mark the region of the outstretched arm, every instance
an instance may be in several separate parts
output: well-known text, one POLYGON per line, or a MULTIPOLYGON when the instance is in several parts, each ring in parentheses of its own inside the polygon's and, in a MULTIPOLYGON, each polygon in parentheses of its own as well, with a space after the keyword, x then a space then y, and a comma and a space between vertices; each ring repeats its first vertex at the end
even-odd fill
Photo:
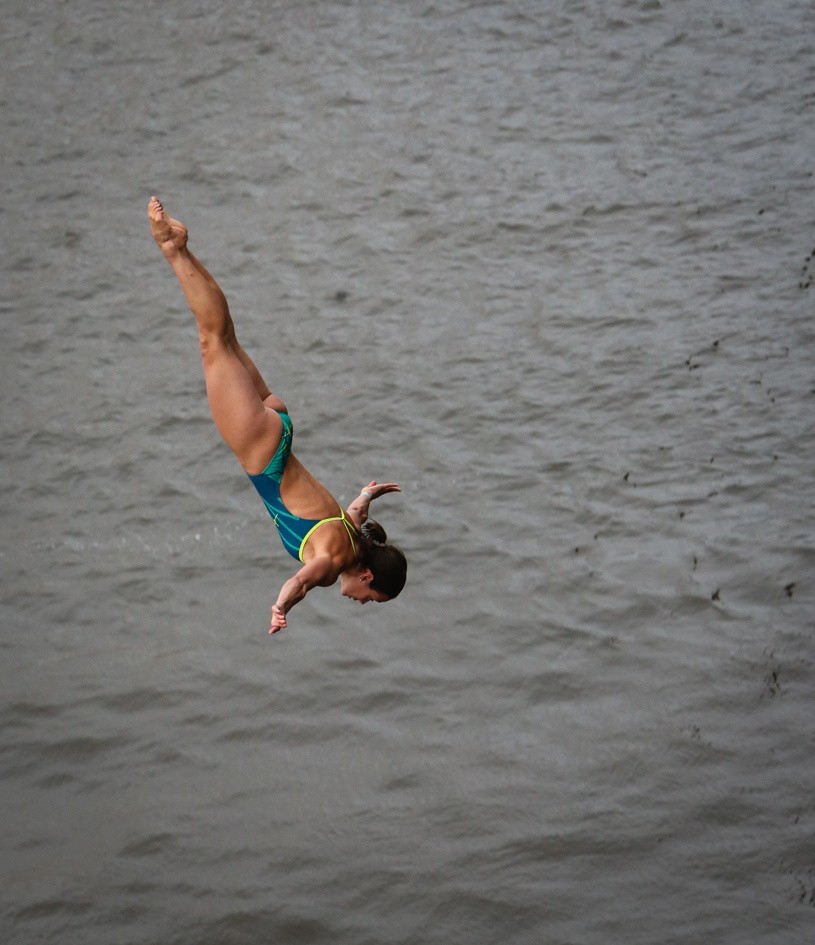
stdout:
POLYGON ((359 529, 367 519, 371 501, 387 493, 401 491, 399 486, 394 483, 378 483, 374 480, 364 487, 359 496, 346 509, 348 516, 359 529))
POLYGON ((286 615, 293 606, 301 601, 312 588, 318 586, 329 586, 335 583, 339 575, 339 571, 332 557, 324 555, 314 558, 306 564, 282 586, 276 602, 272 608, 272 616, 269 634, 275 633, 287 626, 286 615))

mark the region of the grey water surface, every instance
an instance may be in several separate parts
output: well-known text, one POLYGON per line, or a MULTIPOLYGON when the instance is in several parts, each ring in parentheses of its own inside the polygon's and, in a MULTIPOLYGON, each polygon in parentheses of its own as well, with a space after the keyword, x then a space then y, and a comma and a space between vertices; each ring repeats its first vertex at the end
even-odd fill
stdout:
POLYGON ((815 9, 809 0, 345 0, 5 1, 1 28, 1 392, 0 939, 4 944, 330 945, 802 945, 815 930, 815 325, 815 9), (242 340, 295 417, 297 454, 346 504, 370 478, 398 480, 403 494, 381 499, 376 514, 410 561, 408 586, 396 602, 359 609, 332 590, 316 591, 292 613, 287 632, 268 638, 269 607, 293 569, 253 488, 219 439, 207 411, 193 323, 172 274, 151 240, 143 210, 155 191, 190 228, 192 247, 225 288, 242 340))

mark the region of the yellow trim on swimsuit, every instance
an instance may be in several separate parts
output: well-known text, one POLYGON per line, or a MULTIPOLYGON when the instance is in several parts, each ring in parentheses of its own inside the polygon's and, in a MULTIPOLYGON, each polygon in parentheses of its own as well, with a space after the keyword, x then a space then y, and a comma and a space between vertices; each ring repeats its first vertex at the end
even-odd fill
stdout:
POLYGON ((354 530, 343 510, 340 509, 341 515, 322 519, 312 526, 304 536, 300 544, 298 556, 300 561, 303 562, 303 553, 307 542, 314 532, 323 525, 330 522, 341 521, 344 525, 350 539, 355 554, 356 556, 356 543, 354 537, 354 530))

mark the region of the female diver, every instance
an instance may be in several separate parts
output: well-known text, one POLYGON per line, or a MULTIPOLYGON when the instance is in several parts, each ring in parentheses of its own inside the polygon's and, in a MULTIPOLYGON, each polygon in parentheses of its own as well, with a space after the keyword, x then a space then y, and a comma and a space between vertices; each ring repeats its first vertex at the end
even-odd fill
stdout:
POLYGON ((197 323, 209 405, 218 430, 252 481, 273 518, 286 550, 303 565, 282 587, 272 610, 270 634, 287 627, 287 613, 315 586, 331 586, 339 579, 341 594, 363 604, 369 601, 385 602, 397 596, 405 584, 407 563, 403 553, 387 543, 383 528, 367 517, 371 501, 385 494, 400 491, 398 484, 370 482, 344 512, 330 493, 291 453, 292 423, 284 403, 268 389, 254 363, 239 344, 224 294, 210 274, 187 248, 188 230, 178 221, 170 218, 155 195, 149 202, 147 211, 153 236, 176 275, 197 323))

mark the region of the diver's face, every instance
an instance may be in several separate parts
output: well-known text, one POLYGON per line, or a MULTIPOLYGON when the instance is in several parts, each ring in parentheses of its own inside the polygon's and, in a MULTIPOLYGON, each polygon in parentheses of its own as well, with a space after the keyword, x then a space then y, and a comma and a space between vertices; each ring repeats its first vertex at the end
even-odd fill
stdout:
POLYGON ((343 596, 363 604, 373 601, 380 603, 385 602, 390 599, 378 590, 373 589, 370 585, 373 575, 367 568, 361 571, 346 572, 341 575, 340 588, 343 596))

